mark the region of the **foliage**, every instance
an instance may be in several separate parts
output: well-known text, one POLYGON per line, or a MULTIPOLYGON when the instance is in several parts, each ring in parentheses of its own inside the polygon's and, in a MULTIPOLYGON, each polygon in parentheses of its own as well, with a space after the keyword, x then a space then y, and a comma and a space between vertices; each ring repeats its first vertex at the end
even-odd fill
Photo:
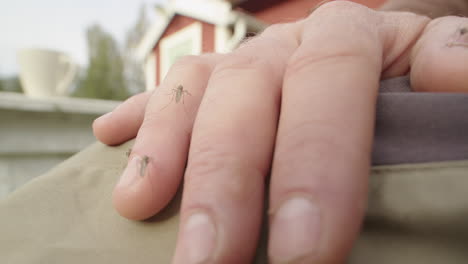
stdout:
POLYGON ((140 8, 138 17, 135 23, 126 34, 126 38, 124 51, 123 55, 125 66, 124 73, 128 89, 133 93, 141 92, 145 90, 145 77, 143 69, 141 62, 136 61, 134 56, 134 52, 149 27, 149 23, 145 6, 143 4, 140 8))
POLYGON ((0 78, 0 91, 13 92, 15 92, 22 93, 22 89, 20 81, 18 77, 19 76, 14 76, 10 77, 0 78))
POLYGON ((121 52, 117 43, 110 34, 106 32, 98 25, 93 25, 88 28, 86 33, 88 46, 89 60, 87 68, 78 82, 76 91, 73 95, 79 97, 89 97, 94 98, 120 100, 125 99, 131 95, 145 90, 145 78, 142 64, 134 59, 134 51, 149 27, 149 22, 146 13, 146 9, 143 4, 140 8, 138 17, 135 23, 127 32, 123 50, 121 52))
POLYGON ((104 99, 121 100, 125 99, 130 95, 127 89, 124 74, 124 67, 123 60, 116 42, 110 34, 106 32, 98 25, 93 25, 88 28, 86 33, 87 39, 89 58, 89 64, 82 78, 79 82, 76 90, 73 96, 82 97, 86 97, 104 99))

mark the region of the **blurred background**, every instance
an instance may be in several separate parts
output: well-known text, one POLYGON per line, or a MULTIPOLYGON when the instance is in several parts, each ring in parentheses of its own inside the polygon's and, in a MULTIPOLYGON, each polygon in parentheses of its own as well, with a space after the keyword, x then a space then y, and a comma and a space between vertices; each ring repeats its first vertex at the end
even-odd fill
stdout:
POLYGON ((0 43, 0 91, 22 92, 21 83, 19 79, 20 67, 17 60, 18 52, 24 49, 37 48, 55 50, 69 55, 80 67, 79 71, 71 87, 71 96, 122 100, 130 94, 144 90, 144 85, 139 84, 143 77, 141 73, 132 73, 132 50, 154 19, 155 12, 149 12, 152 6, 163 1, 154 0, 150 3, 141 1, 119 0, 82 0, 78 1, 68 0, 46 0, 42 1, 26 0, 9 1, 4 0, 0 1, 0 31, 2 35, 0 43))
MULTIPOLYGON (((322 0, 147 0, 143 1, 125 0, 41 0, 0 0, 0 198, 94 142, 91 125, 95 118, 113 109, 123 100, 134 94, 157 87, 172 64, 182 56, 191 54, 195 55, 207 52, 228 52, 234 49, 247 37, 257 34, 270 24, 280 22, 289 22, 306 16, 322 0)), ((370 7, 379 7, 385 0, 355 0, 370 7)))

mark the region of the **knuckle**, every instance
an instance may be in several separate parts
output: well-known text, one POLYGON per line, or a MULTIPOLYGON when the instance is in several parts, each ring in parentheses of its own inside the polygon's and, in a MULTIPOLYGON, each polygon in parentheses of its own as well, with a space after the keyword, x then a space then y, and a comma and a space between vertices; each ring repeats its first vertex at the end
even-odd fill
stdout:
POLYGON ((287 30, 290 25, 291 24, 285 23, 279 23, 268 26, 261 34, 263 36, 274 36, 281 35, 287 30))
POLYGON ((272 54, 274 54, 277 56, 283 53, 288 53, 296 49, 300 44, 300 33, 302 30, 302 20, 292 23, 288 23, 276 24, 269 27, 264 31, 260 37, 264 39, 265 47, 266 49, 270 49, 272 54))
POLYGON ((191 55, 185 55, 187 56, 183 56, 176 60, 173 67, 182 67, 193 64, 199 64, 203 62, 203 60, 201 56, 191 55))
MULTIPOLYGON (((279 35, 282 35, 283 29, 286 26, 283 24, 273 24, 271 25, 270 25, 264 29, 259 34, 252 37, 245 38, 242 42, 240 46, 237 50, 241 50, 245 48, 245 47, 249 47, 253 45, 257 46, 260 45, 266 45, 265 41, 261 41, 265 38, 269 38, 276 37, 279 35)), ((267 44, 271 45, 270 43, 267 44)))
POLYGON ((192 192, 199 192, 222 193, 223 196, 236 203, 245 202, 253 198, 255 193, 259 193, 258 185, 254 182, 263 181, 265 172, 259 168, 253 166, 232 153, 208 146, 199 149, 193 153, 191 153, 193 158, 189 161, 186 174, 186 185, 192 192))
POLYGON ((279 145, 275 154, 275 161, 279 164, 278 168, 287 168, 299 166, 302 164, 321 164, 320 167, 327 167, 333 163, 351 159, 359 152, 359 148, 353 145, 349 138, 343 137, 342 132, 345 129, 341 123, 328 120, 312 120, 314 121, 303 122, 288 129, 281 137, 283 139, 283 144, 279 145))
POLYGON ((141 93, 134 95, 126 99, 121 105, 122 107, 123 105, 128 106, 126 105, 131 106, 138 105, 139 103, 139 99, 138 101, 139 96, 142 96, 142 93, 141 93))
POLYGON ((228 79, 232 78, 236 78, 240 72, 245 72, 254 75, 258 79, 262 79, 267 80, 274 76, 272 66, 268 59, 252 55, 238 54, 234 54, 228 58, 224 61, 218 64, 215 68, 213 72, 213 78, 228 79))
POLYGON ((312 45, 300 45, 296 51, 288 60, 285 75, 288 76, 297 72, 306 71, 310 71, 321 65, 335 65, 349 62, 350 59, 355 63, 365 62, 380 67, 381 61, 380 55, 382 51, 379 34, 376 25, 380 20, 379 16, 374 16, 370 9, 362 5, 346 1, 334 1, 319 6, 306 20, 304 29, 302 36, 304 43, 317 42, 330 43, 330 45, 324 45, 320 46, 312 45), (319 27, 320 24, 328 25, 323 28, 334 28, 324 33, 319 27), (361 36, 358 38, 354 37, 357 35, 361 36))
POLYGON ((317 7, 311 15, 312 17, 314 14, 323 13, 328 14, 347 13, 351 14, 351 13, 355 14, 356 12, 358 13, 365 12, 369 10, 368 8, 360 4, 355 3, 350 1, 331 1, 324 3, 317 7))
POLYGON ((148 131, 151 133, 157 129, 158 125, 160 125, 161 121, 161 116, 156 112, 153 112, 145 114, 143 121, 139 129, 140 132, 138 133, 141 133, 141 131, 148 131))
POLYGON ((169 72, 170 76, 176 76, 178 79, 182 75, 190 74, 196 76, 202 76, 209 75, 211 71, 211 66, 206 57, 202 56, 188 55, 190 56, 184 56, 180 58, 174 63, 169 72))
POLYGON ((191 132, 188 132, 185 130, 178 129, 179 124, 175 121, 169 120, 162 115, 158 113, 154 112, 145 116, 138 131, 136 139, 137 141, 146 142, 141 144, 146 146, 147 149, 151 149, 151 145, 147 142, 154 142, 155 136, 155 131, 158 131, 158 135, 164 136, 167 141, 187 142, 191 132))
MULTIPOLYGON (((379 13, 363 5, 349 1, 333 1, 322 5, 318 8, 306 18, 304 27, 308 39, 309 36, 320 37, 323 39, 328 39, 333 38, 335 42, 340 39, 343 41, 347 40, 346 45, 358 44, 362 44, 363 40, 367 40, 370 39, 375 40, 379 38, 379 31, 381 27, 379 26, 382 22, 383 16, 379 13), (326 32, 322 31, 318 28, 322 24, 324 29, 328 29, 326 32), (317 34, 318 31, 322 34, 317 34)), ((355 48, 365 49, 367 47, 357 46, 355 48)))
POLYGON ((258 36, 246 39, 235 52, 240 53, 239 51, 246 53, 257 54, 255 55, 262 54, 266 57, 276 56, 277 57, 287 57, 289 53, 299 45, 299 38, 301 27, 299 22, 292 23, 284 23, 274 24, 264 29, 258 36))
POLYGON ((342 63, 348 60, 359 60, 365 57, 360 50, 354 50, 350 48, 337 51, 329 52, 317 52, 313 50, 302 50, 294 55, 288 60, 286 68, 285 77, 294 74, 304 71, 311 72, 311 67, 320 67, 317 65, 328 64, 332 65, 335 64, 342 63))

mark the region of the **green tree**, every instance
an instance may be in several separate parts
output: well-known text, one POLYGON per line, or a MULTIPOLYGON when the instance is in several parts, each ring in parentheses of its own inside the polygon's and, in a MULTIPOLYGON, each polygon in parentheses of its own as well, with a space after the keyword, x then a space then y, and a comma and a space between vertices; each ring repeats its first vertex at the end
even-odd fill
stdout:
POLYGON ((10 77, 5 77, 0 79, 0 91, 13 92, 15 92, 22 93, 22 89, 20 81, 18 77, 19 76, 12 76, 10 77))
POLYGON ((86 97, 104 99, 121 100, 125 99, 130 95, 127 89, 124 74, 124 69, 123 60, 116 42, 110 34, 106 32, 98 25, 93 25, 88 28, 86 33, 87 39, 89 58, 89 63, 82 79, 79 81, 77 90, 75 91, 74 96, 81 97, 86 97))
POLYGON ((147 13, 145 5, 141 5, 139 11, 137 19, 133 26, 127 31, 124 50, 123 56, 124 62, 124 73, 128 89, 133 93, 137 93, 145 90, 145 77, 143 69, 143 65, 138 61, 136 61, 134 54, 136 48, 147 31, 150 25, 147 15, 147 13))

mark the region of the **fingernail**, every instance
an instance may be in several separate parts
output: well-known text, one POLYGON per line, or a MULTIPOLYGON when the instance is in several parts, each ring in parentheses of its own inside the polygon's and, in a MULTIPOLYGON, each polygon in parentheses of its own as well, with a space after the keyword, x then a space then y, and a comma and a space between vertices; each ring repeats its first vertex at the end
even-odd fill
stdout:
POLYGON ((178 252, 182 255, 180 259, 183 260, 177 263, 197 264, 206 263, 211 257, 215 248, 216 242, 216 229, 213 222, 209 216, 203 213, 195 213, 188 218, 182 230, 181 243, 182 243, 181 250, 178 252))
POLYGON ((147 173, 147 167, 149 160, 150 159, 146 156, 142 158, 142 157, 136 155, 132 157, 132 158, 128 164, 121 177, 118 183, 119 188, 120 187, 127 187, 134 184, 137 181, 142 177, 144 177, 147 173))
POLYGON ((303 263, 304 259, 314 253, 314 249, 318 248, 321 229, 321 223, 320 210, 308 199, 300 197, 296 197, 290 199, 283 203, 273 216, 271 229, 270 244, 269 252, 272 263, 303 263))

